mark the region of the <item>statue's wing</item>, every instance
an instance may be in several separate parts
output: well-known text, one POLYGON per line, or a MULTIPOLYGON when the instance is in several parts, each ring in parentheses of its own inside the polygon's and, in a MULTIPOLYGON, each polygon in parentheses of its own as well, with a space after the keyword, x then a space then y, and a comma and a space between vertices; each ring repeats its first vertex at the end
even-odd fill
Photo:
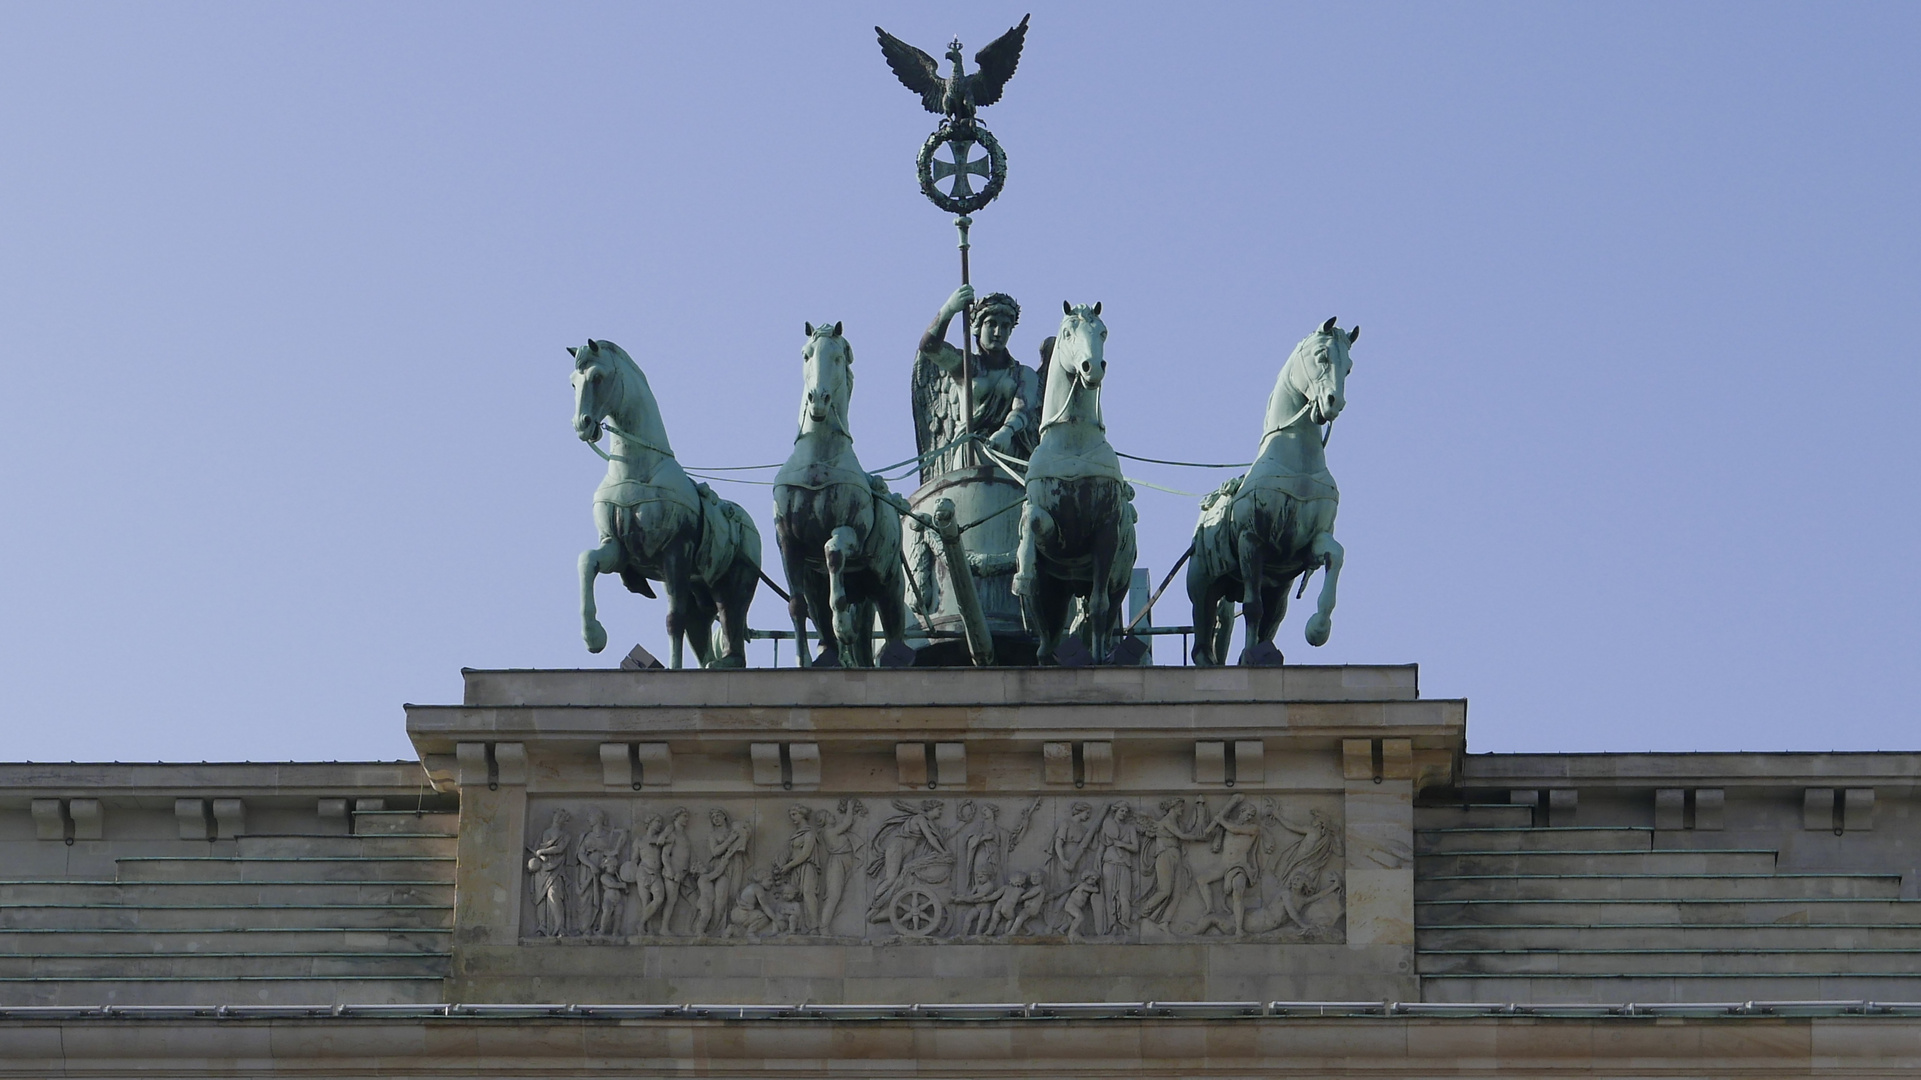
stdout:
POLYGON ((990 105, 1000 100, 1005 85, 1013 76, 1019 61, 1030 16, 1024 16, 1020 23, 975 54, 975 61, 978 70, 971 76, 973 102, 978 107, 990 105))
MULTIPOLYGON (((926 111, 941 114, 945 87, 934 58, 876 26, 876 31, 882 52, 890 67, 904 86, 921 96, 926 111)), ((1018 43, 1015 50, 1018 55, 1018 43)))
MULTIPOLYGON (((917 453, 923 455, 943 444, 951 436, 945 435, 945 418, 939 406, 943 393, 943 373, 926 357, 916 356, 911 379, 911 400, 917 448, 917 453)), ((924 462, 920 473, 923 482, 931 477, 928 468, 924 462)))

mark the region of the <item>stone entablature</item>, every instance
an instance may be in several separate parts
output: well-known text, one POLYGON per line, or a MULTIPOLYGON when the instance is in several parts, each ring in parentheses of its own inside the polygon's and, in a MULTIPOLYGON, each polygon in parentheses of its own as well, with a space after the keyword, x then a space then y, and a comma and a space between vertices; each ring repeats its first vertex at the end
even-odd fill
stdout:
POLYGON ((1403 996, 1412 985, 1412 798, 1418 785, 1448 783, 1462 744, 1464 702, 1419 700, 1413 667, 1372 668, 991 670, 987 671, 469 672, 462 706, 409 707, 409 732, 437 784, 461 792, 462 820, 454 995, 462 1000, 591 999, 651 1000, 681 992, 716 1001, 874 1001, 908 992, 948 1001, 1169 996, 1153 986, 1198 998, 1403 996))

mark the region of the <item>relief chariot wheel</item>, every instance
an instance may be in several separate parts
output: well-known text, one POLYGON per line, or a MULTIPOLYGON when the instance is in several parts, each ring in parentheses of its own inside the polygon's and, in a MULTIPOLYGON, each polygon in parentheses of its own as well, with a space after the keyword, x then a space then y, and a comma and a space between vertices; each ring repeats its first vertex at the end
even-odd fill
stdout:
POLYGON ((933 893, 918 885, 910 885, 900 890, 889 903, 889 919, 895 931, 903 936, 918 938, 930 936, 940 925, 945 914, 944 905, 933 893))
POLYGON ((1005 182, 1007 157, 991 132, 973 120, 950 121, 943 123, 924 143, 917 160, 917 173, 923 194, 942 210, 959 215, 969 215, 983 208, 1000 194, 1005 182), (986 157, 970 159, 970 152, 976 144, 986 151, 986 157), (987 180, 982 190, 974 191, 970 176, 987 180), (948 147, 952 160, 944 160, 935 156, 941 146, 948 147), (941 181, 951 181, 944 192, 940 186, 941 181))

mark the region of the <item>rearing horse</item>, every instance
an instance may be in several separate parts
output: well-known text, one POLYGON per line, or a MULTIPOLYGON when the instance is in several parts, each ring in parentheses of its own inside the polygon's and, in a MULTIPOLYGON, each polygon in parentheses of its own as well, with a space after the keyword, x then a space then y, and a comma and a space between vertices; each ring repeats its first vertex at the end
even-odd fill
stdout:
POLYGON ((789 605, 801 667, 874 666, 872 631, 877 614, 888 645, 901 644, 905 623, 901 520, 883 481, 860 467, 848 425, 848 411, 853 388, 852 351, 839 324, 805 324, 807 342, 803 350, 804 392, 794 450, 774 480, 775 530, 792 598, 789 605), (821 653, 817 663, 808 656, 806 621, 810 617, 821 636, 821 653))
POLYGON ((1105 372, 1104 343, 1108 331, 1100 318, 1101 304, 1076 306, 1063 302, 1064 317, 1041 376, 1045 387, 1039 442, 1027 465, 1025 510, 1020 522, 1014 593, 1021 597, 1031 628, 1038 634, 1040 663, 1050 664, 1068 627, 1073 597, 1085 597, 1087 645, 1097 660, 1106 658, 1112 648, 1136 553, 1135 516, 1131 489, 1122 476, 1117 456, 1107 440, 1098 398, 1105 372))
POLYGON ((699 662, 706 667, 744 667, 747 611, 759 581, 760 537, 750 518, 738 505, 718 498, 705 484, 695 485, 676 461, 645 375, 626 352, 612 342, 590 339, 585 346, 567 350, 574 356, 575 432, 595 449, 604 427, 611 437, 607 473, 595 493, 593 511, 600 544, 579 556, 583 637, 591 653, 603 651, 608 635, 597 617, 594 588, 597 575, 618 572, 629 590, 653 598, 649 579, 662 581, 667 595, 672 668, 682 667, 682 635, 692 643, 699 662), (713 649, 712 628, 717 616, 723 625, 721 649, 713 649))
POLYGON ((1267 404, 1262 441, 1256 460, 1245 477, 1231 480, 1204 501, 1187 578, 1195 629, 1194 662, 1202 667, 1223 664, 1231 629, 1231 602, 1242 601, 1246 630, 1242 664, 1256 661, 1262 644, 1270 646, 1286 611, 1289 585, 1301 574, 1326 566, 1316 611, 1305 627, 1306 641, 1317 647, 1327 642, 1345 550, 1332 536, 1340 494, 1326 463, 1319 426, 1333 421, 1345 407, 1345 380, 1352 366, 1349 348, 1358 339, 1359 327, 1342 332, 1332 317, 1294 348, 1281 370, 1267 404))

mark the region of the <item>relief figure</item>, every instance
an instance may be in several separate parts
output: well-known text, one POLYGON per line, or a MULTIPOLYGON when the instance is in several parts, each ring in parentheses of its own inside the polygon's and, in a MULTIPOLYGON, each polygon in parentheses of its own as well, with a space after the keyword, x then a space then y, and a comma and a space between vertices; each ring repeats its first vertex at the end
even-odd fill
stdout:
POLYGON ((748 850, 752 835, 752 825, 747 818, 732 822, 724 810, 717 807, 710 810, 710 855, 707 865, 696 878, 697 901, 692 932, 697 936, 720 932, 727 905, 743 886, 748 860, 748 850))
POLYGON ((810 821, 810 813, 807 807, 797 805, 789 808, 788 817, 795 830, 789 842, 789 857, 777 870, 790 884, 799 901, 804 918, 800 929, 789 932, 819 933, 822 902, 821 879, 821 837, 810 821))
POLYGON ((738 933, 754 939, 778 925, 779 915, 772 901, 773 877, 771 870, 763 868, 739 890, 722 936, 731 937, 738 933))
POLYGON ((663 872, 662 848, 668 825, 658 814, 649 816, 633 837, 630 858, 621 868, 622 879, 633 884, 638 908, 637 933, 647 934, 649 923, 663 908, 666 890, 663 872))
POLYGON ((821 811, 817 816, 818 843, 823 851, 823 892, 816 932, 830 934, 847 887, 857 869, 857 841, 851 834, 851 829, 867 811, 860 799, 842 799, 834 811, 821 811))
POLYGON ((954 856, 938 823, 943 811, 943 802, 929 798, 916 805, 896 799, 892 802, 898 813, 877 827, 872 843, 875 850, 869 860, 868 875, 877 879, 869 914, 870 921, 878 922, 888 918, 890 905, 896 893, 912 885, 909 879, 934 882, 947 880, 952 870, 954 856))
POLYGON ((1066 936, 1068 941, 1077 943, 1084 940, 1081 933, 1091 897, 1100 891, 1100 878, 1092 872, 1081 875, 1080 879, 1066 894, 1063 905, 1063 913, 1066 917, 1066 936))
POLYGON ((625 837, 619 837, 609 828, 606 810, 596 807, 588 811, 588 827, 575 843, 572 873, 574 880, 573 900, 576 905, 573 922, 576 932, 592 932, 598 921, 600 910, 600 878, 602 857, 620 847, 625 837))
POLYGON ((598 936, 612 936, 618 934, 626 892, 631 885, 622 878, 620 862, 615 854, 609 853, 601 856, 598 878, 599 903, 598 916, 594 924, 593 933, 598 936))
POLYGON ((671 924, 673 915, 692 861, 691 841, 687 829, 690 813, 684 808, 674 808, 669 815, 667 825, 660 844, 663 902, 660 913, 658 932, 663 935, 672 933, 671 924))
POLYGON ((1171 921, 1182 867, 1183 842, 1204 839, 1198 832, 1191 833, 1182 827, 1180 819, 1185 808, 1185 800, 1179 796, 1161 799, 1158 805, 1161 816, 1149 826, 1152 890, 1141 904, 1140 917, 1165 926, 1171 921))
POLYGON ((566 830, 571 816, 566 810, 555 810, 538 843, 531 850, 526 865, 533 891, 536 935, 547 937, 560 937, 568 932, 567 892, 565 874, 567 855, 571 842, 566 830))
POLYGON ((1133 874, 1140 850, 1140 837, 1130 804, 1118 801, 1110 804, 1100 830, 1101 855, 1100 888, 1103 900, 1095 910, 1097 932, 1101 934, 1124 933, 1132 928, 1134 921, 1132 902, 1134 891, 1133 874))
POLYGON ((1077 878, 1081 860, 1094 837, 1092 821, 1093 806, 1087 801, 1075 801, 1068 814, 1061 817, 1050 840, 1044 868, 1052 874, 1057 886, 1070 889, 1077 878))
POLYGON ((1204 933, 1213 928, 1229 932, 1237 936, 1246 933, 1246 894, 1250 886, 1260 880, 1259 859, 1262 835, 1254 807, 1237 793, 1211 822, 1206 841, 1184 841, 1187 866, 1192 876, 1193 888, 1203 903, 1205 915, 1189 933, 1204 933), (1231 919, 1217 916, 1222 900, 1226 904, 1231 919))

